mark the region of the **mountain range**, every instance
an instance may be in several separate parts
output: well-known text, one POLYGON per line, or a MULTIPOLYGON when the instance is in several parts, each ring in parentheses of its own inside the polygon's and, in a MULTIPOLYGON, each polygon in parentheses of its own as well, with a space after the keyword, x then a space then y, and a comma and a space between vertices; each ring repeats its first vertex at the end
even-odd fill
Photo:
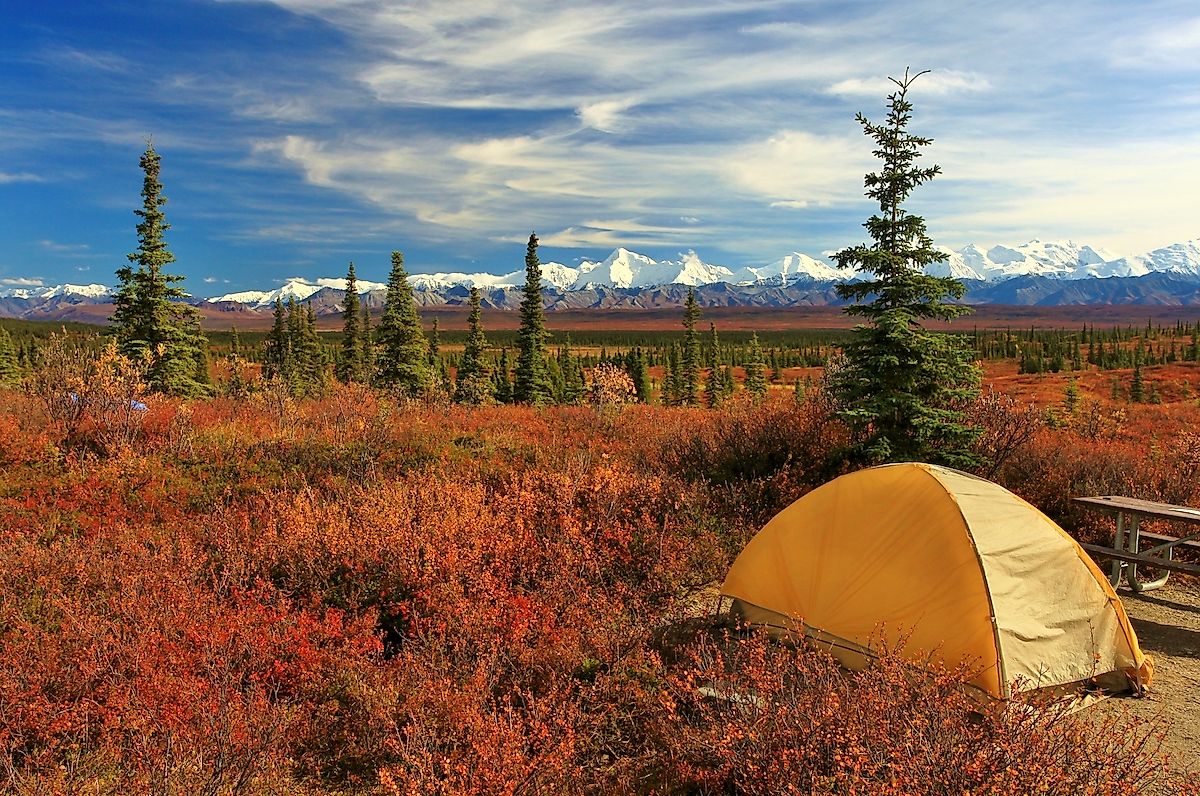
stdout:
MULTIPOLYGON (((972 244, 957 250, 945 249, 946 259, 927 268, 929 274, 960 278, 969 289, 963 301, 978 304, 1054 305, 1105 304, 1200 305, 1200 243, 1199 239, 1167 246, 1134 256, 1121 256, 1104 249, 1067 241, 1033 241, 1014 247, 999 245, 985 248, 972 244)), ((673 260, 659 260, 619 247, 602 261, 584 261, 574 267, 552 262, 541 265, 547 309, 662 307, 681 303, 689 287, 696 288, 699 301, 707 306, 784 306, 837 304, 836 282, 861 278, 861 274, 837 268, 829 261, 795 251, 765 266, 728 267, 705 262, 692 250, 673 260)), ((111 288, 103 284, 16 288, 0 291, 0 318, 103 320, 102 306, 111 303, 111 288)), ((192 302, 210 312, 262 314, 271 310, 276 300, 311 303, 318 315, 340 312, 346 281, 340 278, 293 279, 274 289, 240 291, 192 302)), ((517 307, 525 277, 524 269, 507 274, 473 273, 412 274, 409 279, 418 303, 424 305, 465 304, 470 287, 481 288, 486 306, 504 309, 517 307)), ((382 305, 387 291, 384 283, 359 280, 356 286, 368 308, 382 305)))

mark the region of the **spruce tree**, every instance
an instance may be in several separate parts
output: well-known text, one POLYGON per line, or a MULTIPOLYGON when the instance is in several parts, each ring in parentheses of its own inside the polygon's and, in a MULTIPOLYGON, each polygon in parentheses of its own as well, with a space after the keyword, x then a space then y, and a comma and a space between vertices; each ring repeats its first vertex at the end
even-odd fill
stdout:
POLYGON ((1141 370, 1141 363, 1136 361, 1133 371, 1130 392, 1130 401, 1134 403, 1143 403, 1145 400, 1145 391, 1144 382, 1141 370))
POLYGON ((288 340, 286 318, 282 300, 277 297, 274 303, 273 324, 265 342, 262 358, 263 376, 268 379, 275 377, 284 377, 285 364, 287 357, 288 340))
POLYGON ((709 371, 705 381, 705 394, 709 408, 717 408, 725 399, 722 377, 720 370, 719 342, 715 324, 710 323, 708 367, 709 371))
POLYGON ((626 361, 626 368, 633 383, 637 400, 642 403, 649 403, 652 391, 652 384, 644 350, 639 346, 634 348, 628 353, 626 361))
POLYGON ((359 382, 363 380, 363 345, 361 329, 360 306, 354 263, 350 262, 346 279, 346 290, 343 305, 343 334, 340 353, 335 370, 338 380, 344 383, 359 382))
POLYGON ((362 382, 371 383, 374 378, 376 366, 376 345, 371 322, 369 306, 367 302, 360 298, 360 325, 362 360, 362 382))
POLYGON ((137 225, 138 249, 127 256, 129 263, 116 271, 119 283, 114 299, 114 310, 111 319, 120 352, 133 360, 146 362, 146 384, 153 391, 176 395, 196 396, 204 393, 207 379, 206 340, 199 330, 199 313, 181 301, 189 296, 178 284, 185 277, 166 273, 163 269, 176 260, 166 245, 164 234, 169 228, 163 208, 167 201, 160 181, 161 157, 149 142, 138 163, 143 170, 142 209, 134 211, 140 220, 137 225))
POLYGON ((494 394, 497 401, 501 403, 511 403, 513 399, 512 383, 510 379, 510 365, 507 346, 502 351, 494 377, 495 383, 494 394))
POLYGON ((423 331, 411 288, 403 264, 403 255, 398 251, 393 251, 384 312, 376 333, 379 349, 377 365, 377 382, 382 386, 396 390, 403 395, 412 396, 424 395, 432 383, 429 365, 430 348, 423 331))
POLYGON ((17 359, 16 349, 8 332, 4 328, 0 328, 0 386, 14 386, 20 381, 21 372, 17 359))
POLYGON ((768 389, 764 374, 764 364, 762 351, 756 332, 751 337, 749 352, 743 365, 745 372, 744 387, 755 400, 760 400, 766 396, 768 389))
POLYGON ((699 391, 703 364, 699 336, 695 328, 700 316, 700 309, 696 300, 694 287, 689 287, 687 298, 685 302, 683 323, 685 330, 683 346, 681 353, 681 363, 679 403, 685 406, 699 406, 699 391))
POLYGON ((537 252, 538 240, 535 234, 531 234, 528 242, 526 258, 526 278, 520 310, 521 321, 517 336, 518 355, 513 392, 513 402, 543 405, 551 400, 552 392, 547 373, 545 348, 548 335, 545 329, 541 285, 541 268, 537 252))
POLYGON ((493 399, 494 386, 485 369, 483 359, 487 344, 482 325, 481 298, 479 288, 473 286, 470 290, 469 302, 468 331, 463 353, 457 372, 454 397, 455 402, 476 405, 488 403, 493 399))
POLYGON ((844 347, 844 365, 830 376, 830 387, 840 407, 838 413, 854 434, 850 458, 871 463, 894 461, 929 461, 967 468, 979 463, 970 446, 980 431, 965 420, 964 405, 978 395, 980 374, 966 347, 956 338, 927 332, 921 322, 930 319, 950 320, 970 311, 968 307, 948 302, 962 297, 966 289, 956 278, 927 276, 923 268, 946 259, 927 234, 924 220, 901 207, 913 189, 940 173, 938 167, 919 168, 914 163, 931 140, 907 133, 912 107, 906 95, 915 78, 906 71, 903 80, 891 79, 899 88, 888 97, 889 112, 885 124, 876 125, 859 113, 856 119, 878 146, 874 153, 883 161, 881 171, 865 175, 866 195, 879 202, 880 211, 863 224, 874 243, 845 248, 834 256, 839 266, 874 275, 874 279, 840 284, 838 295, 854 302, 845 312, 867 319, 855 328, 852 341, 844 347))

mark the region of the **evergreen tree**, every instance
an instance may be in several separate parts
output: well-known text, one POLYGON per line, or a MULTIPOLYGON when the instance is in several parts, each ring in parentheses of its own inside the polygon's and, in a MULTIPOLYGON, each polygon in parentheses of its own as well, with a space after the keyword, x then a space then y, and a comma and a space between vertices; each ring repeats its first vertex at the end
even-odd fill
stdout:
POLYGON ((377 364, 377 382, 382 386, 394 389, 405 395, 412 396, 424 395, 432 383, 429 367, 430 348, 424 335, 411 288, 403 264, 403 255, 398 251, 393 251, 391 272, 388 281, 384 312, 376 333, 376 338, 380 347, 377 364))
POLYGON ((1078 414, 1080 405, 1080 393, 1077 380, 1073 375, 1068 380, 1064 393, 1063 408, 1066 414, 1070 417, 1074 417, 1078 414))
POLYGON ((495 382, 494 396, 499 403, 511 403, 513 399, 512 383, 510 379, 510 365, 507 347, 502 350, 497 369, 494 376, 495 382))
POLYGON ((312 395, 321 393, 327 385, 327 370, 328 360, 324 346, 321 341, 316 328, 316 317, 314 307, 309 303, 302 312, 298 310, 300 317, 298 338, 292 342, 296 364, 303 374, 302 382, 305 394, 312 395))
POLYGON ((766 396, 768 388, 764 374, 764 366, 763 355, 759 341, 755 332, 752 336, 748 355, 744 363, 745 377, 744 386, 755 400, 760 400, 766 396))
POLYGON ((571 344, 569 334, 563 345, 559 350, 557 359, 558 379, 556 386, 557 400, 561 403, 570 405, 579 403, 582 399, 586 387, 583 372, 578 358, 571 353, 571 344))
POLYGON ((346 281, 346 290, 343 305, 343 334, 340 353, 335 370, 336 377, 343 383, 362 382, 364 377, 363 356, 363 343, 360 313, 360 304, 354 265, 352 261, 349 265, 346 281))
POLYGON ((170 228, 162 208, 167 203, 160 181, 161 157, 149 142, 139 162, 143 172, 142 209, 134 211, 140 220, 136 226, 139 248, 128 256, 129 263, 116 271, 119 283, 114 299, 114 310, 111 319, 121 353, 133 360, 146 362, 146 383, 151 390, 174 395, 195 396, 204 393, 207 379, 206 340, 199 330, 199 316, 195 309, 180 302, 189 296, 178 284, 185 277, 166 273, 163 269, 176 260, 166 245, 164 234, 170 228))
POLYGON ((440 334, 438 317, 433 316, 431 330, 428 338, 429 346, 429 368, 432 381, 440 387, 445 389, 449 384, 449 373, 445 360, 440 353, 440 334))
POLYGON ((652 386, 645 353, 640 347, 636 347, 628 353, 626 368, 633 383, 637 400, 643 403, 649 403, 652 390, 652 386))
POLYGON ((278 296, 274 303, 273 324, 265 342, 262 358, 263 374, 264 378, 283 377, 287 355, 288 338, 287 334, 286 317, 282 301, 278 296))
POLYGON ((458 367, 454 398, 456 402, 476 405, 488 403, 493 399, 494 384, 489 378, 483 363, 483 358, 487 345, 481 321, 481 298, 479 289, 473 286, 470 290, 469 302, 468 331, 463 354, 458 367))
POLYGON ((705 394, 709 408, 716 408, 722 403, 725 397, 723 380, 721 372, 719 350, 719 342, 715 324, 710 323, 708 369, 708 374, 705 380, 705 394))
POLYGON ((369 306, 366 301, 360 298, 360 320, 362 361, 362 382, 367 383, 373 382, 375 376, 377 352, 370 315, 369 306))
POLYGON ((1145 400, 1145 391, 1140 362, 1136 362, 1134 366, 1130 391, 1130 401, 1134 403, 1143 403, 1145 400))
POLYGON ((552 391, 547 372, 545 347, 548 335, 545 329, 541 287, 541 268, 537 252, 538 240, 535 234, 531 234, 528 242, 526 258, 526 278, 520 310, 521 321, 517 336, 518 356, 512 397, 515 402, 543 405, 551 401, 552 391))
POLYGON ((888 97, 889 112, 886 123, 877 126, 860 114, 856 117, 866 134, 875 140, 883 170, 865 175, 866 195, 879 202, 880 212, 863 224, 874 243, 846 248, 834 255, 839 266, 874 275, 875 279, 838 285, 839 295, 856 303, 845 310, 868 321, 854 329, 854 340, 844 347, 844 365, 831 379, 832 392, 840 404, 839 416, 849 425, 855 437, 851 457, 869 462, 932 461, 967 468, 978 463, 970 447, 980 431, 968 424, 962 406, 978 394, 980 376, 967 348, 957 338, 929 333, 920 324, 927 319, 951 320, 970 310, 947 300, 962 298, 966 288, 955 278, 928 276, 923 268, 946 259, 927 235, 924 219, 901 208, 911 190, 939 174, 939 167, 918 168, 913 163, 932 140, 907 133, 912 107, 906 95, 915 78, 906 72, 903 80, 892 79, 899 89, 888 97))
POLYGON ((20 381, 21 372, 18 362, 16 349, 8 332, 4 328, 0 328, 0 386, 14 386, 20 381))
POLYGON ((683 322, 685 333, 681 357, 681 370, 679 404, 686 406, 698 406, 701 380, 702 360, 699 336, 695 327, 700 317, 700 311, 693 287, 689 287, 688 295, 685 301, 683 322))

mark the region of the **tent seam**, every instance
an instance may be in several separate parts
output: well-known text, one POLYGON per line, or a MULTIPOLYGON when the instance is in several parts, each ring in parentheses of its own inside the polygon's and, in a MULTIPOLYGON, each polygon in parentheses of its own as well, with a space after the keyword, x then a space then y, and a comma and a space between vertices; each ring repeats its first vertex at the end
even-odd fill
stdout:
POLYGON ((962 520, 962 525, 977 563, 987 599, 1000 683, 1002 698, 1010 699, 1012 695, 1005 662, 991 589, 986 569, 971 530, 971 526, 954 491, 935 474, 934 469, 950 469, 922 463, 921 467, 940 485, 952 502, 962 520))

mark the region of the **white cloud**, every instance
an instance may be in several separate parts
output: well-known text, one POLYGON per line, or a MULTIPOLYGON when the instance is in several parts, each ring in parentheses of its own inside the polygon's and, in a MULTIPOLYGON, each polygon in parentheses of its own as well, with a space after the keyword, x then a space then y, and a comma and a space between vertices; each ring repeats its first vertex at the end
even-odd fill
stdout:
POLYGON ((219 280, 218 278, 210 276, 203 279, 203 282, 207 284, 213 284, 218 282, 219 280))
POLYGON ((41 240, 37 242, 43 248, 56 253, 66 255, 79 255, 88 252, 91 247, 87 244, 80 244, 62 243, 51 240, 41 240))
POLYGON ((604 132, 619 132, 622 127, 622 114, 636 103, 634 99, 617 99, 615 100, 604 100, 588 104, 578 109, 577 114, 584 125, 604 132))
MULTIPOLYGON (((979 74, 949 70, 936 70, 920 76, 913 84, 913 93, 938 96, 956 93, 977 92, 986 91, 991 87, 987 78, 979 74)), ((889 77, 902 78, 902 75, 879 75, 870 77, 852 77, 841 80, 828 87, 828 93, 841 96, 882 98, 896 90, 897 86, 889 77)))
POLYGON ((1185 20, 1176 20, 1168 23, 1155 19, 1147 29, 1140 32, 1120 36, 1111 47, 1112 59, 1118 66, 1155 69, 1181 69, 1195 71, 1197 67, 1196 53, 1200 50, 1200 16, 1185 20))
POLYGON ((0 172, 0 184, 27 182, 42 182, 45 180, 38 175, 26 172, 16 173, 0 172))
POLYGON ((37 278, 31 278, 15 277, 13 278, 0 278, 0 284, 12 287, 44 287, 45 283, 43 279, 37 278))

